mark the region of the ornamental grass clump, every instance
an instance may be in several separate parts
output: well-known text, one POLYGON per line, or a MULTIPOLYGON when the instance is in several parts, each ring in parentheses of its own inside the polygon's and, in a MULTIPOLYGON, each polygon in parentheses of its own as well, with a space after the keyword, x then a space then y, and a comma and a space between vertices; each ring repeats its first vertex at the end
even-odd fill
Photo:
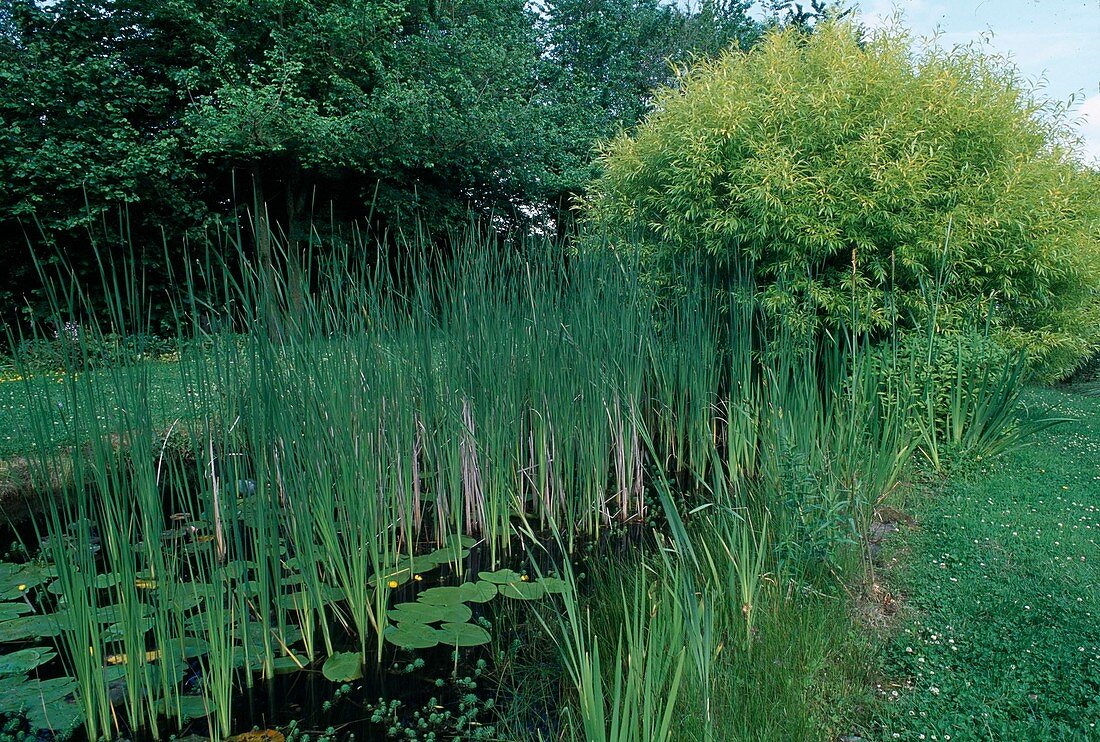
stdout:
POLYGON ((652 114, 633 132, 610 141, 601 158, 602 172, 588 198, 589 219, 616 244, 642 242, 653 275, 687 259, 703 259, 720 271, 752 259, 764 307, 802 333, 844 325, 855 310, 863 329, 881 336, 895 327, 924 327, 928 317, 922 287, 935 282, 945 286, 938 322, 958 325, 977 301, 991 308, 994 333, 1010 347, 1025 350, 1032 365, 1050 379, 1066 375, 1090 356, 1100 339, 1100 178, 1081 163, 1063 108, 1042 101, 1028 89, 1011 63, 976 46, 921 45, 897 28, 865 33, 845 21, 820 24, 811 36, 796 29, 774 31, 747 53, 732 52, 687 71, 676 88, 659 92, 652 114), (942 247, 950 226, 951 237, 946 256, 942 247), (881 301, 889 289, 895 300, 881 301))

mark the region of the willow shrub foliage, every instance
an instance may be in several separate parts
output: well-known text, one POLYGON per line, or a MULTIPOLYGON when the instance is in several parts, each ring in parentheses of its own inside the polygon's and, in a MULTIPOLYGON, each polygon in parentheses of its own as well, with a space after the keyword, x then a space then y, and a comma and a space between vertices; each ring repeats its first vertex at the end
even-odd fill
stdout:
POLYGON ((865 330, 877 331, 895 325, 958 325, 979 313, 990 316, 1002 340, 1022 349, 1049 376, 1062 376, 1083 361, 1100 338, 1100 177, 1080 164, 1063 109, 1038 99, 1023 83, 1011 63, 971 45, 948 50, 916 43, 902 30, 892 29, 864 36, 850 23, 822 23, 811 36, 792 30, 774 32, 747 53, 730 52, 684 73, 679 88, 661 91, 654 112, 633 132, 610 141, 602 156, 603 171, 588 201, 590 218, 606 232, 643 238, 654 261, 703 257, 719 266, 753 261, 768 307, 807 326, 857 317, 865 330))

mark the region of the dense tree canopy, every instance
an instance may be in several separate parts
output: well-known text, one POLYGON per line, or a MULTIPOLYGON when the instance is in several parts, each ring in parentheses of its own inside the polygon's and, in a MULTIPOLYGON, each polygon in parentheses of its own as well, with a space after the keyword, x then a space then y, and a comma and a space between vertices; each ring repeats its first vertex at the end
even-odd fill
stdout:
MULTIPOLYGON (((439 233, 473 216, 508 229, 567 229, 573 200, 591 178, 593 146, 636 123, 652 104, 652 89, 675 81, 675 67, 735 45, 749 47, 763 27, 749 16, 750 0, 703 0, 693 5, 658 0, 122 0, 8 0, 0 12, 0 258, 14 268, 0 284, 0 298, 10 305, 29 275, 26 242, 55 244, 76 264, 89 261, 92 237, 105 249, 137 244, 150 266, 164 260, 163 239, 171 246, 262 203, 290 240, 302 239, 308 226, 368 219, 379 229, 419 224, 439 233)), ((764 3, 777 21, 806 22, 790 3, 764 3)))
POLYGON ((428 221, 464 213, 467 206, 511 218, 519 208, 580 188, 593 141, 639 119, 653 87, 670 79, 669 62, 752 38, 757 25, 746 17, 747 2, 707 3, 694 13, 653 0, 563 0, 528 6, 521 0, 66 0, 45 4, 30 0, 13 0, 3 21, 1 79, 0 219, 33 215, 48 229, 72 229, 101 207, 138 204, 142 215, 174 229, 195 222, 206 209, 231 196, 229 174, 249 180, 256 176, 283 217, 293 220, 315 195, 323 201, 350 196, 349 210, 360 217, 378 189, 377 212, 386 217, 418 210, 428 221))

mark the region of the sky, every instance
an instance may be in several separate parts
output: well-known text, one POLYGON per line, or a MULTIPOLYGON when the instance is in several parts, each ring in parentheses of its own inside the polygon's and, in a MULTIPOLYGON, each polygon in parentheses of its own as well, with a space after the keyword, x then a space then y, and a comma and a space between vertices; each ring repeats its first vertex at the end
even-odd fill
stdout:
POLYGON ((1070 111, 1070 121, 1085 141, 1083 156, 1087 162, 1100 167, 1100 0, 861 0, 856 9, 863 22, 872 27, 888 24, 896 10, 902 12, 902 24, 918 36, 927 36, 937 31, 942 33, 939 43, 948 46, 987 39, 992 50, 1010 57, 1015 62, 1024 78, 1030 80, 1045 80, 1043 96, 1064 102, 1074 95, 1077 102, 1070 111))

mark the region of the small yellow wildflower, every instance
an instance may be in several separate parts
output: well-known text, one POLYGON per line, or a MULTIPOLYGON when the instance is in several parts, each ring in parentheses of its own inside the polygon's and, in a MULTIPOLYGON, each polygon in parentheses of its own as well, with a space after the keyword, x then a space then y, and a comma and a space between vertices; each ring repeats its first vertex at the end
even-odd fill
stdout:
POLYGON ((388 586, 392 589, 394 589, 398 587, 398 582, 395 580, 391 580, 388 582, 388 586))
POLYGON ((529 581, 530 577, 526 574, 524 574, 520 576, 521 581, 525 582, 529 581))
POLYGON ((17 589, 21 592, 25 592, 27 589, 27 585, 25 584, 18 584, 17 589))
POLYGON ((415 574, 413 578, 415 581, 420 582, 424 580, 423 576, 419 574, 415 574))

